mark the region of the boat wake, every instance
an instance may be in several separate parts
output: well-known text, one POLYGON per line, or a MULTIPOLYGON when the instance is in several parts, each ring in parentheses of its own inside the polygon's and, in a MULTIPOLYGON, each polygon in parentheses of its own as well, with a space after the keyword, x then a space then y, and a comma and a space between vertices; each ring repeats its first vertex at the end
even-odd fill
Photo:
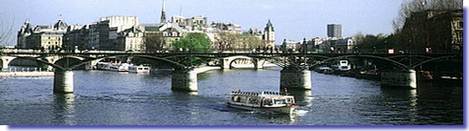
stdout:
POLYGON ((310 112, 306 110, 296 110, 296 114, 299 116, 303 116, 307 114, 306 113, 310 112))

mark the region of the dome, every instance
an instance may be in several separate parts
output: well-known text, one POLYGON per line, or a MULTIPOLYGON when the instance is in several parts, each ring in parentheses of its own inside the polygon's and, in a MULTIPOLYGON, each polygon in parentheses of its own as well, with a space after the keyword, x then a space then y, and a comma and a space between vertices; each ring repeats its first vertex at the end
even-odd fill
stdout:
POLYGON ((67 25, 64 21, 63 23, 63 20, 58 20, 57 23, 54 24, 53 28, 57 30, 63 30, 67 29, 67 25))

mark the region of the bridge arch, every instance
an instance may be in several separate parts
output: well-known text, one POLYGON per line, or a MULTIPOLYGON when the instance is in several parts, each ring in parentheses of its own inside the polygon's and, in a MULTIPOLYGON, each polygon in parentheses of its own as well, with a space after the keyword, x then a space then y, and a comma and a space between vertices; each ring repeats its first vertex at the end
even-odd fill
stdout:
POLYGON ((405 57, 409 58, 407 57, 416 58, 426 59, 430 59, 433 57, 421 55, 397 55, 388 57, 386 57, 390 59, 403 58, 407 58, 405 57))
POLYGON ((335 60, 343 59, 354 58, 369 58, 383 61, 388 62, 394 65, 394 66, 399 68, 405 71, 412 69, 412 68, 397 61, 387 58, 378 56, 368 55, 346 55, 344 56, 333 57, 323 60, 322 62, 311 65, 310 67, 314 67, 324 63, 329 62, 335 60))
MULTIPOLYGON (((457 58, 461 56, 442 56, 440 57, 432 58, 421 62, 411 66, 413 67, 411 68, 415 68, 419 66, 423 65, 427 63, 438 61, 448 59, 457 58)), ((458 60, 460 60, 459 58, 458 60)))
POLYGON ((85 58, 77 56, 65 56, 61 57, 57 59, 53 59, 52 62, 54 64, 59 65, 65 68, 67 68, 77 64, 80 63, 85 60, 85 58))
POLYGON ((44 64, 51 66, 56 69, 62 70, 66 70, 67 69, 63 67, 63 66, 52 63, 48 62, 50 61, 45 60, 40 57, 24 56, 16 56, 18 57, 13 57, 15 58, 10 61, 11 62, 16 59, 32 60, 33 61, 44 64))
POLYGON ((237 62, 235 61, 238 60, 246 60, 251 61, 251 65, 252 63, 254 67, 257 67, 258 61, 254 59, 256 58, 245 56, 229 56, 231 57, 226 57, 222 58, 223 60, 223 64, 224 68, 231 68, 233 67, 233 63, 237 62))
POLYGON ((389 57, 387 57, 398 62, 403 63, 411 63, 415 62, 419 63, 426 60, 432 59, 433 58, 429 56, 419 55, 398 55, 389 57))
POLYGON ((82 61, 86 59, 83 57, 71 55, 67 55, 69 56, 64 56, 57 59, 53 59, 55 60, 51 63, 56 63, 56 62, 61 60, 64 59, 76 59, 82 61))
POLYGON ((176 68, 185 68, 186 66, 177 62, 169 60, 168 59, 154 56, 146 55, 108 55, 110 56, 105 56, 93 58, 87 59, 78 64, 72 66, 71 69, 74 69, 87 63, 98 60, 99 61, 103 59, 114 57, 137 57, 149 59, 154 60, 165 62, 167 62, 171 67, 176 68))

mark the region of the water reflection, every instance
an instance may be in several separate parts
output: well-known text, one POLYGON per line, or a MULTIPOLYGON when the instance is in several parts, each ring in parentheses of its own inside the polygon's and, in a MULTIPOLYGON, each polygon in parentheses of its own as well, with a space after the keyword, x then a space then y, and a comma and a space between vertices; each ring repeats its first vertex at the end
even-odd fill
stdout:
POLYGON ((65 125, 76 125, 75 112, 75 98, 74 94, 54 94, 54 109, 55 118, 54 120, 58 122, 56 123, 62 123, 65 125))
POLYGON ((462 124, 463 118, 463 110, 459 110, 463 108, 463 87, 457 83, 451 82, 429 82, 421 84, 417 89, 417 93, 418 97, 416 104, 421 108, 417 108, 418 112, 417 112, 419 116, 423 117, 419 119, 424 119, 431 122, 437 122, 451 124, 462 124))
MULTIPOLYGON (((296 103, 297 104, 300 106, 302 106, 311 107, 312 105, 312 91, 310 90, 300 91, 302 90, 296 90, 294 91, 288 91, 288 95, 290 95, 294 96, 296 103)), ((283 90, 282 93, 285 93, 283 90)))
MULTIPOLYGON (((381 87, 382 95, 384 96, 383 99, 389 103, 385 103, 385 107, 389 108, 389 110, 404 113, 408 116, 406 121, 414 122, 418 121, 419 117, 419 107, 418 100, 419 98, 417 92, 418 89, 401 88, 395 87, 381 87), (387 104, 394 105, 392 106, 388 106, 387 104)), ((394 122, 399 123, 403 121, 401 120, 393 120, 393 118, 391 122, 394 122)))
POLYGON ((289 115, 281 114, 272 114, 256 113, 256 118, 261 119, 259 120, 264 120, 271 124, 291 124, 295 123, 299 116, 296 114, 289 115))
POLYGON ((190 99, 190 96, 197 96, 198 94, 198 92, 185 92, 173 91, 172 94, 176 97, 182 98, 185 99, 190 99))

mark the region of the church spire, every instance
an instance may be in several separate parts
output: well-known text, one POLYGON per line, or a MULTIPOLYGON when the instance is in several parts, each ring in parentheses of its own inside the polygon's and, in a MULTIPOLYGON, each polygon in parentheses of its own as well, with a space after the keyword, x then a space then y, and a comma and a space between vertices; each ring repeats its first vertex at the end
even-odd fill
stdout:
POLYGON ((270 19, 269 18, 267 25, 266 23, 265 31, 274 31, 273 24, 272 24, 270 19))
POLYGON ((160 22, 162 24, 166 22, 166 15, 165 4, 165 0, 163 0, 162 5, 161 15, 160 22))

